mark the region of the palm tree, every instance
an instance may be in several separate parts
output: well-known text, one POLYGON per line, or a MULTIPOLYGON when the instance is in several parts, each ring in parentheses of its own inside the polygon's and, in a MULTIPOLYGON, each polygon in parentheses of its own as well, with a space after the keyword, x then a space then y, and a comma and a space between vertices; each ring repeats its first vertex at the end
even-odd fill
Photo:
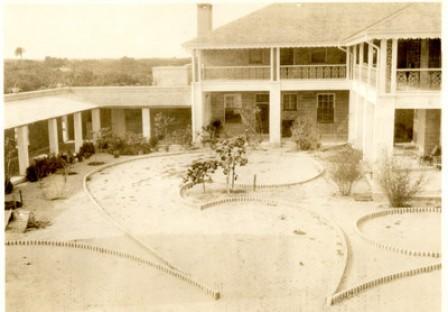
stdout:
POLYGON ((26 50, 22 47, 18 47, 14 50, 16 51, 14 52, 16 57, 18 57, 22 58, 25 51, 26 50))

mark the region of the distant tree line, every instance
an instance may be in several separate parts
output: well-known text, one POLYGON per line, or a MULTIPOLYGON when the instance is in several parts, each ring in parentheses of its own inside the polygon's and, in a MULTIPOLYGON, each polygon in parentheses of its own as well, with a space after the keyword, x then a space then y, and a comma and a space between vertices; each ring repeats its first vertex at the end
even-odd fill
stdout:
POLYGON ((174 58, 164 59, 160 58, 142 59, 137 59, 126 57, 114 59, 71 60, 66 58, 46 57, 43 61, 39 60, 29 60, 23 59, 9 60, 5 60, 4 65, 4 93, 32 91, 35 90, 71 86, 127 86, 152 85, 152 67, 157 66, 164 66, 185 65, 191 61, 187 58, 174 58))

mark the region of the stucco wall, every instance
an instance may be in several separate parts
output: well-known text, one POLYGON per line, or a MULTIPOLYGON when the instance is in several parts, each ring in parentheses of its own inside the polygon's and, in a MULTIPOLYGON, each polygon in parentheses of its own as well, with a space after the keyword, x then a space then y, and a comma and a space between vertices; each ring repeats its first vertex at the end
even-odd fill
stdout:
POLYGON ((163 67, 153 67, 152 69, 153 85, 158 86, 164 86, 166 87, 182 85, 188 85, 191 80, 190 76, 191 76, 190 66, 165 66, 163 67))
MULTIPOLYGON (((250 60, 250 50, 246 49, 230 49, 228 50, 206 50, 202 52, 202 61, 205 66, 239 66, 250 65, 249 58, 250 60)), ((258 49, 262 50, 263 56, 262 64, 253 64, 256 65, 270 65, 270 49, 258 49)))

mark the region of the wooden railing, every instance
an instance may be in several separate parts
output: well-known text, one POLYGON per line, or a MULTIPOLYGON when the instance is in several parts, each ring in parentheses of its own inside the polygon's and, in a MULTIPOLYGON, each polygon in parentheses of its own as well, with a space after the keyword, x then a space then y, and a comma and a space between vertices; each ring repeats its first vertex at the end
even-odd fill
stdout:
POLYGON ((346 78, 346 64, 332 64, 330 65, 284 65, 280 66, 280 78, 283 79, 342 79, 346 78))
POLYGON ((265 65, 256 66, 250 65, 252 66, 206 66, 202 68, 202 79, 205 80, 266 80, 270 79, 270 65, 265 66, 265 65))
POLYGON ((441 90, 441 82, 442 74, 440 68, 406 68, 404 69, 397 69, 396 76, 397 91, 416 90, 441 90))

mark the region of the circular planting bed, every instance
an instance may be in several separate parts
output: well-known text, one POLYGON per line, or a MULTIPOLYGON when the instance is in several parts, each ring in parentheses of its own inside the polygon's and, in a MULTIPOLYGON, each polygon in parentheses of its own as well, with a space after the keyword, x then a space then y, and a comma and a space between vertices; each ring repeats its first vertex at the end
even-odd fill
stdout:
POLYGON ((387 210, 367 215, 357 221, 358 231, 363 237, 381 247, 394 251, 406 254, 421 256, 433 256, 437 257, 440 252, 441 244, 440 238, 441 236, 441 219, 440 210, 429 208, 412 208, 408 209, 395 209, 387 210))
MULTIPOLYGON (((264 152, 257 151, 253 152, 248 152, 247 156, 249 160, 248 164, 242 167, 237 168, 238 178, 236 184, 243 185, 252 186, 256 174, 256 183, 258 187, 271 186, 285 186, 303 183, 317 176, 322 173, 322 168, 312 157, 304 153, 283 153, 275 151, 264 152)), ((212 177, 214 181, 221 183, 226 183, 226 176, 218 169, 212 177)))

